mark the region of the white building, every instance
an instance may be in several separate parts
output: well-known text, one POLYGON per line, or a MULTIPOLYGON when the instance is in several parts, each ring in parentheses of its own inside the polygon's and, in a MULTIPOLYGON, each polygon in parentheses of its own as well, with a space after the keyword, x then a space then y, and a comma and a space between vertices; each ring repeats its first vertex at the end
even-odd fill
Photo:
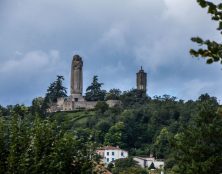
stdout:
POLYGON ((100 148, 96 150, 96 153, 102 157, 102 161, 106 164, 110 164, 109 163, 114 161, 118 159, 125 158, 129 157, 128 156, 128 151, 127 151, 120 149, 117 145, 117 147, 110 146, 107 146, 100 148))
POLYGON ((138 162, 139 165, 144 168, 149 167, 151 167, 149 166, 153 163, 155 168, 159 169, 163 169, 164 167, 164 162, 163 160, 159 160, 152 157, 134 157, 133 159, 138 162))

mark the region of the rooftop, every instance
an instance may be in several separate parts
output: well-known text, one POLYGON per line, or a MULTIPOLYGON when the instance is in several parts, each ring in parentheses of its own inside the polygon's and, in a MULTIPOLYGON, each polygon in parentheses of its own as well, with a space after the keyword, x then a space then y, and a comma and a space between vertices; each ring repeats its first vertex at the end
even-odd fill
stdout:
MULTIPOLYGON (((97 149, 98 150, 123 150, 121 149, 120 149, 118 145, 117 147, 111 146, 105 146, 97 149)), ((125 151, 125 150, 124 149, 124 151, 125 151)))

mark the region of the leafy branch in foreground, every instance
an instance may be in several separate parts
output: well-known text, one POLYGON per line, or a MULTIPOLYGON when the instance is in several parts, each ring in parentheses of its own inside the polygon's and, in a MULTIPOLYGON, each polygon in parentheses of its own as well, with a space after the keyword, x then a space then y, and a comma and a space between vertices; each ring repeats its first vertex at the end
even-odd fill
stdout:
MULTIPOLYGON (((196 57, 202 57, 207 60, 206 61, 207 64, 210 64, 214 62, 220 62, 222 65, 222 44, 215 41, 207 40, 203 40, 202 38, 198 37, 194 37, 190 39, 195 43, 200 44, 198 45, 203 47, 197 50, 192 49, 190 50, 190 54, 196 57)), ((212 2, 207 1, 203 0, 197 0, 198 4, 203 8, 208 8, 208 13, 211 14, 212 21, 213 20, 218 22, 218 26, 217 31, 218 29, 221 33, 222 35, 222 3, 216 4, 215 4, 212 2)))

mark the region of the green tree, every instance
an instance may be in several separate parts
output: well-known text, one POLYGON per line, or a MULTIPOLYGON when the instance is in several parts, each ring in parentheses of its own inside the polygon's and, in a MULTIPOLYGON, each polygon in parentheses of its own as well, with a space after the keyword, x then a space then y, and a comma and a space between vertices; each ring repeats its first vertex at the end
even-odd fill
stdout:
POLYGON ((202 174, 214 174, 222 172, 222 166, 221 168, 222 160, 222 113, 219 109, 216 113, 216 108, 212 100, 208 100, 204 99, 199 103, 200 111, 198 115, 194 117, 188 126, 184 128, 182 132, 175 135, 175 137, 172 141, 172 145, 174 146, 174 155, 176 163, 176 166, 173 168, 176 173, 185 174, 201 173, 202 174))
POLYGON ((8 147, 6 145, 8 142, 8 136, 7 138, 8 132, 5 130, 7 130, 6 128, 5 121, 4 119, 0 117, 0 173, 4 173, 6 170, 6 164, 8 153, 8 147))
POLYGON ((94 143, 78 137, 75 133, 69 131, 65 131, 55 124, 47 119, 36 118, 34 122, 27 119, 26 118, 22 119, 15 113, 13 113, 13 117, 9 119, 0 118, 0 173, 10 173, 19 174, 28 173, 32 174, 43 173, 47 173, 51 174, 58 173, 64 174, 66 173, 81 174, 91 174, 95 166, 98 162, 97 154, 96 156, 95 151, 95 147, 94 143))
POLYGON ((156 157, 161 159, 165 159, 169 153, 170 149, 169 144, 169 130, 168 132, 167 128, 163 128, 160 132, 160 133, 156 138, 154 143, 154 147, 155 155, 156 157))
POLYGON ((122 101, 124 107, 126 107, 131 108, 132 106, 137 107, 138 107, 138 105, 146 104, 149 99, 146 94, 143 90, 131 89, 133 90, 122 92, 124 93, 120 96, 120 100, 122 101))
POLYGON ((119 174, 148 174, 148 171, 147 173, 146 169, 141 168, 137 167, 131 167, 125 170, 120 172, 119 174))
POLYGON ((108 100, 119 100, 122 92, 120 91, 122 90, 116 89, 111 89, 106 95, 105 99, 108 100))
POLYGON ((121 169, 132 167, 138 167, 138 163, 137 162, 132 159, 134 158, 123 158, 121 159, 117 159, 115 162, 115 167, 118 168, 123 168, 121 169))
POLYGON ((52 102, 56 102, 57 100, 57 98, 62 97, 66 97, 67 92, 66 90, 67 88, 63 86, 64 77, 62 76, 60 76, 58 75, 56 80, 52 83, 50 85, 48 89, 47 88, 46 98, 47 98, 52 102))
POLYGON ((154 164, 153 161, 149 167, 149 170, 154 169, 156 169, 154 164))
POLYGON ((91 84, 86 90, 86 94, 85 99, 88 101, 104 101, 106 93, 106 91, 101 89, 101 88, 103 84, 104 83, 99 83, 98 80, 98 76, 94 76, 93 78, 93 82, 91 84))
POLYGON ((109 105, 104 101, 98 101, 95 107, 95 109, 102 113, 103 113, 109 109, 109 105))
POLYGON ((24 116, 28 114, 29 112, 29 108, 24 105, 15 104, 17 105, 13 106, 13 112, 17 114, 19 117, 24 118, 24 116))
MULTIPOLYGON (((201 46, 203 47, 197 50, 191 49, 190 52, 192 56, 198 57, 200 56, 206 59, 206 63, 210 64, 214 62, 218 62, 222 63, 222 44, 215 41, 207 40, 203 40, 202 38, 198 37, 192 37, 191 40, 201 46)), ((218 26, 217 30, 221 32, 222 30, 222 3, 216 4, 215 3, 204 0, 197 0, 198 4, 203 8, 208 8, 208 13, 211 14, 211 19, 218 22, 218 26)))
POLYGON ((33 99, 32 103, 31 110, 32 115, 39 115, 39 117, 42 113, 42 107, 44 100, 44 98, 40 97, 33 99))
POLYGON ((109 129, 108 133, 105 136, 105 144, 108 145, 118 146, 123 147, 124 145, 124 127, 125 127, 123 122, 119 122, 117 123, 109 129))
POLYGON ((2 114, 2 116, 7 116, 9 114, 8 109, 0 105, 0 111, 2 114))
POLYGON ((115 160, 115 166, 116 167, 112 168, 112 173, 115 174, 147 174, 146 170, 141 168, 136 161, 133 160, 133 158, 126 158, 122 159, 119 159, 115 160))
POLYGON ((50 84, 50 86, 48 87, 46 95, 42 105, 42 109, 44 113, 48 107, 53 103, 57 102, 57 99, 61 97, 65 97, 67 96, 67 92, 66 90, 67 88, 63 86, 64 77, 58 75, 56 80, 50 84))

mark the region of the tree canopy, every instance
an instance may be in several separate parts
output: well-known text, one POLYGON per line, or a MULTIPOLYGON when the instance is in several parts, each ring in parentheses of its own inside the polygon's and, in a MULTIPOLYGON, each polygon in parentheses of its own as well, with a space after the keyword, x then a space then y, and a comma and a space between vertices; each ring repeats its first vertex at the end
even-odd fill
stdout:
MULTIPOLYGON (((41 105, 41 109, 43 113, 45 113, 47 108, 53 103, 56 103, 58 98, 62 97, 66 97, 67 96, 67 92, 66 90, 67 88, 63 86, 64 77, 59 75, 58 75, 56 80, 50 84, 50 85, 47 90, 47 92, 44 99, 43 103, 41 105)), ((33 101, 33 103, 36 107, 37 102, 36 104, 37 101, 33 101)))
POLYGON ((56 102, 59 97, 65 97, 67 96, 67 92, 66 90, 67 88, 63 86, 64 77, 62 76, 60 76, 58 75, 56 80, 50 84, 50 85, 47 90, 46 97, 50 102, 56 102))
POLYGON ((222 114, 221 109, 218 109, 218 107, 215 107, 215 102, 211 100, 205 98, 205 99, 200 101, 198 105, 199 109, 199 113, 194 117, 192 119, 189 125, 184 127, 183 131, 175 135, 174 140, 172 140, 172 143, 175 148, 174 151, 175 160, 177 161, 174 167, 174 172, 181 174, 191 174, 196 173, 207 174, 211 173, 213 174, 222 172, 222 166, 221 168, 222 160, 222 126, 222 114))
POLYGON ((93 81, 89 87, 87 87, 86 92, 85 99, 88 101, 104 101, 106 93, 106 91, 101 89, 102 85, 103 85, 103 83, 99 83, 98 80, 98 76, 94 76, 93 79, 93 81))

